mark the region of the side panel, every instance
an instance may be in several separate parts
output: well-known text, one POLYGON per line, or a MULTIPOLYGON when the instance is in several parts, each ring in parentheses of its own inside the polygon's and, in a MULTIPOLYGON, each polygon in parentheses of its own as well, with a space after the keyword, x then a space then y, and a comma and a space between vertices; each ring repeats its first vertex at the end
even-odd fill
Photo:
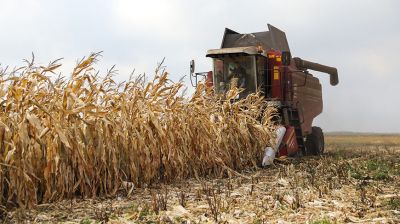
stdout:
POLYGON ((287 156, 287 155, 291 156, 296 154, 299 148, 297 143, 295 130, 293 126, 286 126, 286 132, 284 136, 281 144, 279 150, 278 156, 287 156))
POLYGON ((281 53, 277 51, 272 51, 272 50, 268 52, 268 74, 271 85, 270 86, 271 90, 271 94, 269 97, 274 99, 277 100, 284 100, 283 84, 284 74, 281 69, 282 67, 281 57, 281 53))
POLYGON ((300 122, 301 122, 301 128, 304 136, 312 132, 311 130, 313 119, 321 113, 323 109, 322 92, 321 85, 318 78, 315 77, 310 74, 307 75, 302 72, 297 71, 289 73, 291 77, 292 83, 292 102, 294 107, 298 109, 300 122))

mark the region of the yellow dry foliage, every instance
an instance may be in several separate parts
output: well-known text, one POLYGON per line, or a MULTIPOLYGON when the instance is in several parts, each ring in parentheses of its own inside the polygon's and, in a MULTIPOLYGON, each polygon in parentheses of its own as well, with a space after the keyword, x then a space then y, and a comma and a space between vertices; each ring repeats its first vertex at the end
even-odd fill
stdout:
POLYGON ((206 176, 220 176, 258 165, 262 156, 264 147, 273 141, 273 126, 271 120, 275 109, 267 107, 259 95, 253 94, 240 101, 232 101, 238 90, 232 90, 223 98, 211 95, 203 84, 199 84, 194 94, 189 99, 178 95, 183 85, 169 80, 167 73, 156 70, 155 78, 149 82, 145 82, 142 76, 117 85, 112 79, 113 72, 109 72, 104 78, 100 78, 92 66, 99 54, 92 54, 79 62, 68 80, 62 77, 54 78, 56 69, 61 65, 57 60, 46 67, 35 66, 33 62, 11 72, 0 71, 0 205, 10 207, 16 206, 31 207, 36 204, 50 202, 78 196, 83 197, 112 196, 129 184, 138 187, 159 182, 169 182, 184 178, 206 176))

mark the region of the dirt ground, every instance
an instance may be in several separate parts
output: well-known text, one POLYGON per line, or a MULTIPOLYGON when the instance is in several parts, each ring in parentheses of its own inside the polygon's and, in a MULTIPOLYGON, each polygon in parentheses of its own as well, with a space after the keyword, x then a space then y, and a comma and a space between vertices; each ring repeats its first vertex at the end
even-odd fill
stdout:
POLYGON ((325 137, 326 151, 322 157, 283 158, 276 161, 274 166, 264 169, 250 170, 240 174, 234 174, 230 177, 196 180, 188 180, 177 183, 142 189, 132 188, 129 195, 122 195, 116 198, 88 199, 67 200, 59 203, 38 205, 34 210, 17 209, 7 213, 4 223, 24 222, 39 223, 160 223, 313 223, 400 223, 400 136, 394 135, 329 135, 325 137))

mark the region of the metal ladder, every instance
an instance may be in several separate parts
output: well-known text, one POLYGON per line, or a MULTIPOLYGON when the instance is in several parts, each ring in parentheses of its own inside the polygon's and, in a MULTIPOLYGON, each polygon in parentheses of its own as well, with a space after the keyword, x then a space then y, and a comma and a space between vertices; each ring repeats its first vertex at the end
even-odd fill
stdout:
POLYGON ((301 125, 303 121, 300 120, 298 110, 288 108, 288 112, 290 124, 294 126, 295 130, 296 137, 297 143, 300 149, 303 154, 306 154, 306 149, 302 131, 301 129, 301 125))

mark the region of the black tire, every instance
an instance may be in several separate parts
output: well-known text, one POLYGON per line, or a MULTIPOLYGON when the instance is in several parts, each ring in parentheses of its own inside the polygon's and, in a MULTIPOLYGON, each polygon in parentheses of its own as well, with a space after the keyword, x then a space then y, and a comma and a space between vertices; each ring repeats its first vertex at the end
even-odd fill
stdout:
POLYGON ((314 127, 316 126, 312 127, 312 133, 306 136, 306 142, 305 142, 307 154, 310 155, 319 155, 323 154, 324 150, 324 135, 322 129, 319 127, 314 127))

